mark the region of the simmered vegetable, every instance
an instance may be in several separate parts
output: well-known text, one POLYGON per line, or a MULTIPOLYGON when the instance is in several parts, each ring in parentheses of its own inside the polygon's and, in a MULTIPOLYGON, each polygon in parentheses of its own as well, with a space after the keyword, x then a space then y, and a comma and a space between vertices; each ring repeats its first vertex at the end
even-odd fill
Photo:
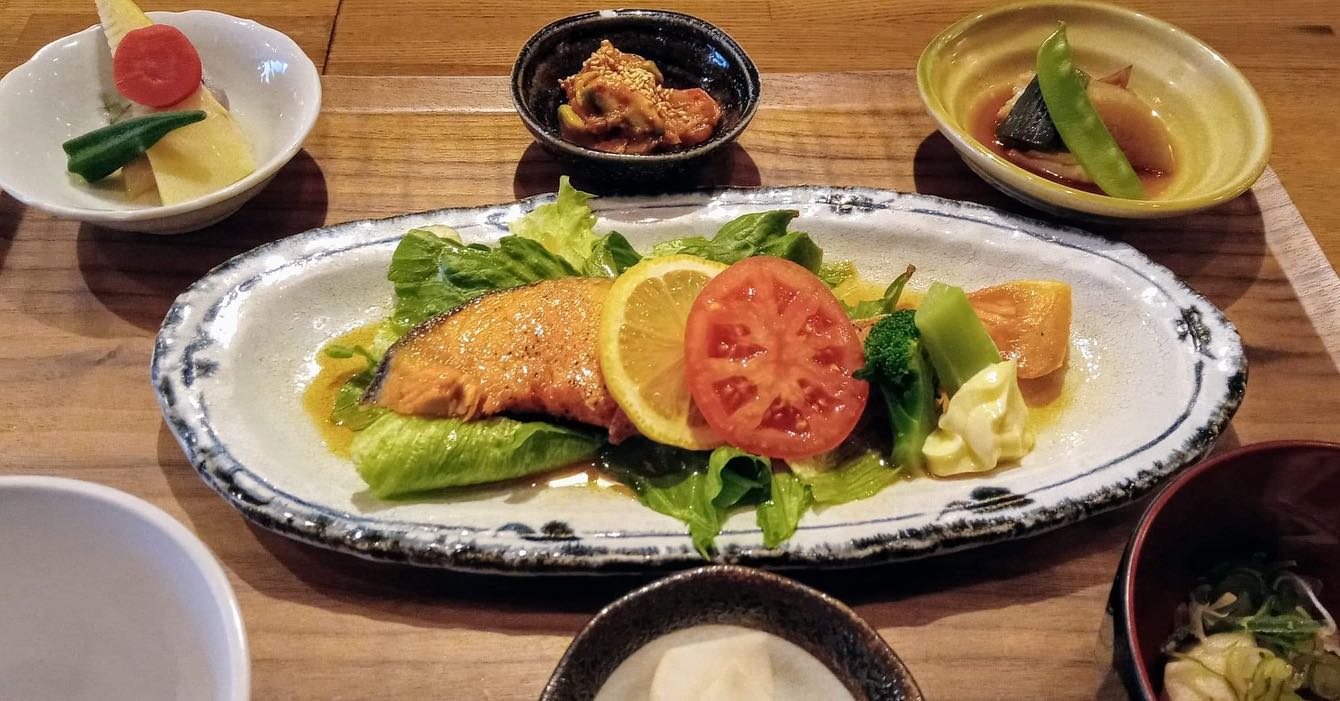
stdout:
MULTIPOLYGON (((256 163, 246 136, 227 109, 200 83, 197 89, 185 99, 173 105, 176 110, 200 110, 207 116, 201 121, 167 134, 147 152, 145 160, 133 160, 126 164, 123 174, 128 199, 140 202, 157 200, 164 205, 172 205, 207 195, 242 179, 256 170, 256 163)), ((153 26, 152 22, 132 0, 95 0, 110 53, 114 56, 130 31, 153 26)))
POLYGON ((191 96, 201 86, 202 72, 200 57, 188 38, 177 28, 161 24, 155 24, 127 32, 114 53, 113 68, 115 81, 118 92, 137 103, 156 108, 170 107, 191 96))
POLYGON ((1044 152, 1056 152, 1064 150, 1065 145, 1055 127, 1042 95, 1036 74, 1022 92, 1006 118, 996 128, 996 136, 1004 145, 1014 148, 1044 152))
POLYGON ((1103 192, 1114 197, 1140 199, 1145 196, 1144 187, 1129 161, 1116 142, 1091 102, 1087 91, 1086 80, 1076 66, 1064 25, 1042 43, 1037 56, 1037 77, 1041 93, 1057 131, 1069 150, 1103 192))
POLYGON ((160 113, 127 120, 98 129, 65 142, 62 146, 68 157, 67 169, 90 182, 101 180, 144 153, 171 131, 204 120, 207 114, 202 111, 185 111, 160 113))

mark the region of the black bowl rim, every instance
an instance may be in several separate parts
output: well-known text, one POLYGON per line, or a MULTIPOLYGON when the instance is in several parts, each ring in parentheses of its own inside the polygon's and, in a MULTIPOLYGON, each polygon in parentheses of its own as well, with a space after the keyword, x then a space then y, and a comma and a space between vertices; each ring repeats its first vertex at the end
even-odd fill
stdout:
POLYGON ((570 665, 576 651, 599 633, 606 621, 623 615, 640 600, 655 595, 664 590, 687 585, 700 580, 739 578, 764 588, 775 588, 788 596, 814 599, 841 616, 857 631, 881 661, 901 678, 908 701, 924 701, 924 696, 907 666, 878 632, 847 605, 823 592, 794 580, 768 571, 737 565, 718 564, 700 567, 668 575, 625 594, 603 608, 590 619, 573 639, 556 666, 540 697, 541 701, 548 699, 557 691, 562 671, 570 665))
POLYGON ((1211 458, 1189 468, 1171 480, 1154 496, 1141 515, 1121 559, 1113 593, 1117 599, 1117 605, 1111 607, 1114 618, 1116 645, 1124 646, 1127 657, 1123 661, 1130 666, 1125 671, 1128 682, 1137 684, 1139 689, 1127 691, 1139 694, 1142 701, 1156 701, 1159 697, 1152 684, 1150 673, 1136 648, 1133 610, 1135 570, 1153 521, 1177 492, 1201 475, 1225 465, 1262 454, 1301 450, 1317 450, 1340 454, 1340 443, 1302 439, 1291 439, 1262 442, 1246 445, 1211 458))
POLYGON ((666 10, 638 8, 621 8, 594 11, 568 16, 547 24, 525 41, 513 66, 511 74, 511 97, 517 113, 536 138, 575 157, 609 163, 632 164, 670 163, 693 160, 737 139, 754 117, 761 98, 761 79, 755 64, 741 46, 725 31, 705 20, 688 14, 666 10), (716 39, 737 55, 751 90, 742 106, 739 121, 728 130, 714 134, 707 142, 686 150, 651 154, 619 154, 590 149, 574 144, 555 135, 536 119, 523 97, 521 81, 522 69, 530 61, 539 40, 589 21, 607 21, 629 18, 640 18, 652 24, 669 19, 681 20, 716 39))

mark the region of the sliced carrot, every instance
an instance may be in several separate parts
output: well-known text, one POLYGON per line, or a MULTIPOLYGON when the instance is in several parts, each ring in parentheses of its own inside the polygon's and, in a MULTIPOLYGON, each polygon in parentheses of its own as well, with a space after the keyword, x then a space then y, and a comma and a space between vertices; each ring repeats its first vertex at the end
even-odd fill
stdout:
POLYGON ((116 87, 121 94, 134 102, 154 108, 169 107, 191 96, 201 86, 202 68, 198 53, 187 37, 179 30, 168 25, 156 24, 128 32, 117 47, 113 60, 113 70, 116 87))

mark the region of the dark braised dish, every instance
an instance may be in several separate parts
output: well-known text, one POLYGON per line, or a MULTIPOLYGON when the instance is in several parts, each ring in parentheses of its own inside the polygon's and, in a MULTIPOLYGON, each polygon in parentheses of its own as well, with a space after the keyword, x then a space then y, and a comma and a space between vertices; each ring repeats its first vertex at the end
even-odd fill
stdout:
POLYGON ((664 87, 662 73, 653 62, 638 55, 620 51, 607 40, 602 40, 600 47, 584 62, 579 72, 562 80, 560 84, 566 96, 566 103, 559 106, 558 114, 562 138, 588 148, 613 153, 640 154, 680 150, 699 145, 711 137, 721 119, 721 109, 715 100, 702 88, 678 89, 664 87))

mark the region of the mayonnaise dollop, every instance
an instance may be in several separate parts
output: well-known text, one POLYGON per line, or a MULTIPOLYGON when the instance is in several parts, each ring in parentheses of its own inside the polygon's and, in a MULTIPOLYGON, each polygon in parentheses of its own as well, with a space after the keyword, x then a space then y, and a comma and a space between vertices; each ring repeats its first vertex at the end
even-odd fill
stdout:
POLYGON ((946 476, 968 472, 980 472, 994 469, 1001 461, 1021 458, 1033 449, 1036 436, 1027 428, 1028 410, 1018 385, 1016 360, 1008 360, 985 367, 966 382, 951 398, 945 411, 939 419, 938 428, 927 437, 923 447, 929 471, 936 476, 946 476))

